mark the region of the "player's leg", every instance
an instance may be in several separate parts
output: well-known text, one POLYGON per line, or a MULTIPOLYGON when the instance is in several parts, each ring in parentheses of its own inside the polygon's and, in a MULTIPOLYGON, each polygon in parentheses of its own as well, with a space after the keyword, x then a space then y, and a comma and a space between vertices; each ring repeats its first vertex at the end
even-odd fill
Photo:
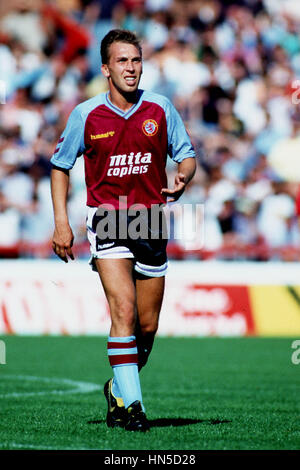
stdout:
POLYGON ((134 334, 136 315, 136 303, 135 287, 132 275, 133 264, 131 260, 123 258, 124 259, 96 259, 95 262, 106 296, 109 305, 111 318, 111 326, 110 335, 108 339, 108 354, 110 363, 114 373, 114 381, 117 386, 117 390, 114 394, 113 385, 110 381, 105 385, 104 392, 108 402, 109 408, 107 418, 107 424, 110 426, 124 426, 130 430, 148 430, 148 424, 142 411, 142 396, 138 371, 138 357, 136 343, 136 339, 134 334), (118 395, 121 395, 127 412, 122 414, 122 410, 118 409, 118 395), (132 403, 140 404, 132 408, 132 403), (128 423, 127 415, 130 415, 130 423, 128 423))
POLYGON ((134 332, 136 318, 135 307, 136 298, 134 282, 132 276, 133 266, 131 260, 126 258, 116 259, 95 259, 95 263, 109 306, 111 318, 111 323, 110 336, 116 337, 123 336, 131 336, 134 332))
POLYGON ((131 250, 135 257, 135 262, 134 266, 135 270, 137 306, 138 316, 136 330, 137 343, 139 356, 139 371, 146 364, 153 345, 155 335, 158 328, 159 316, 163 299, 165 284, 165 277, 168 267, 168 263, 166 250, 167 244, 167 240, 164 236, 163 228, 151 223, 151 212, 149 209, 148 214, 148 238, 138 240, 132 245, 131 250), (155 239, 151 237, 155 235, 155 239))
POLYGON ((163 299, 165 283, 165 277, 152 277, 152 278, 140 275, 136 279, 136 302, 138 315, 135 332, 138 350, 138 361, 139 371, 145 365, 152 349, 154 338, 158 328, 159 316, 163 299))

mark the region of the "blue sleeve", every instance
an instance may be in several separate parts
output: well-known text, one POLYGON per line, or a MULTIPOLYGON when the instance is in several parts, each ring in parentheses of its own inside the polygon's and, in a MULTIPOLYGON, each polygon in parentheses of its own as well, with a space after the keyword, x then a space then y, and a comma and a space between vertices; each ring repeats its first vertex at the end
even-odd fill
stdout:
POLYGON ((58 142, 57 146, 53 155, 50 161, 54 165, 60 168, 71 169, 74 165, 77 157, 83 154, 85 149, 84 140, 84 131, 85 123, 79 110, 77 106, 71 113, 67 123, 66 127, 61 136, 58 142))
POLYGON ((182 161, 187 158, 195 158, 195 153, 189 137, 186 130, 183 122, 178 112, 169 100, 167 100, 167 105, 165 108, 165 113, 167 122, 168 144, 168 153, 173 160, 178 163, 182 161))

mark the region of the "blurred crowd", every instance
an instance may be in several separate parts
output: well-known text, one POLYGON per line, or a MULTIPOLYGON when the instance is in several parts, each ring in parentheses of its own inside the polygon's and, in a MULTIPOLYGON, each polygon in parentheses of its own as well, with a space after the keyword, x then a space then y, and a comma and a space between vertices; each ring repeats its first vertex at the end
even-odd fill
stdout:
MULTIPOLYGON (((164 94, 172 101, 182 116, 197 153, 198 169, 196 176, 182 197, 182 203, 202 204, 204 208, 203 236, 189 244, 189 256, 261 260, 270 259, 299 260, 300 233, 295 210, 295 201, 300 179, 300 2, 289 0, 62 0, 51 1, 30 0, 11 0, 0 7, 0 256, 51 256, 51 240, 53 224, 49 177, 51 169, 50 159, 72 109, 80 102, 106 90, 107 84, 100 71, 99 45, 105 34, 112 28, 125 28, 136 32, 142 40, 144 65, 141 88, 164 94)), ((79 158, 71 174, 69 213, 78 255, 87 256, 85 228, 86 200, 83 165, 83 158, 79 158)), ((185 256, 183 240, 174 240, 170 245, 170 255, 179 258, 185 256)), ((168 164, 169 179, 172 185, 175 168, 170 160, 168 164)))

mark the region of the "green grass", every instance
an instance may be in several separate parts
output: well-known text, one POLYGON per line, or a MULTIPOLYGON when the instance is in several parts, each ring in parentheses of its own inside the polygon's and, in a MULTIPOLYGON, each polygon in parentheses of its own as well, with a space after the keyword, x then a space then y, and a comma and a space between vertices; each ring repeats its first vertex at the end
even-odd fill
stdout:
POLYGON ((6 365, 0 365, 0 449, 61 449, 154 450, 287 450, 300 449, 300 402, 299 398, 300 366, 291 363, 291 338, 157 338, 148 364, 141 373, 141 379, 144 402, 151 425, 151 432, 144 434, 127 432, 121 429, 108 429, 105 424, 106 404, 102 390, 81 391, 70 393, 76 385, 72 381, 96 384, 101 388, 111 373, 106 354, 106 337, 2 337, 6 344, 6 365))

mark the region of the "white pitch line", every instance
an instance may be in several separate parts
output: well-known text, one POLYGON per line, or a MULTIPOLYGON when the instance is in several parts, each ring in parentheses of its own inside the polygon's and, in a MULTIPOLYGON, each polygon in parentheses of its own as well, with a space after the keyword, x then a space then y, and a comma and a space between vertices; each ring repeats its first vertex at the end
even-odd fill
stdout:
POLYGON ((67 385, 74 388, 67 390, 48 390, 36 392, 13 392, 4 394, 0 394, 0 399, 7 398, 27 397, 32 396, 55 395, 90 393, 101 390, 102 386, 92 383, 80 381, 76 381, 69 379, 60 378, 38 377, 37 376, 9 375, 8 374, 4 375, 1 374, 1 378, 26 381, 37 382, 52 384, 56 384, 67 385))
MULTIPOLYGON (((65 394, 70 394, 89 393, 101 390, 102 386, 92 383, 61 378, 55 378, 32 376, 1 374, 1 378, 23 380, 25 381, 60 384, 76 387, 70 390, 50 390, 38 392, 15 392, 4 394, 0 394, 0 398, 9 398, 47 395, 50 394, 60 395, 65 394)), ((23 444, 12 442, 8 443, 0 443, 0 449, 7 448, 40 450, 103 450, 101 449, 97 449, 82 447, 64 447, 66 448, 44 446, 29 444, 23 444)), ((110 449, 102 449, 105 450, 112 450, 110 449)))

